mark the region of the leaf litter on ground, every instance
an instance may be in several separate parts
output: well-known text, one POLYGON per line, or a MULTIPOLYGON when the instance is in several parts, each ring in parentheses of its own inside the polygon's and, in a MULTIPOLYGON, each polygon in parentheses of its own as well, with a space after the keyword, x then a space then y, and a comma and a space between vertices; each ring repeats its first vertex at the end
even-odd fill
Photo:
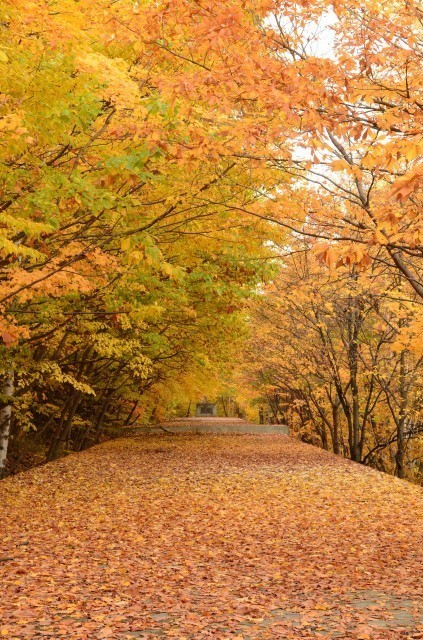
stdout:
POLYGON ((372 640, 415 639, 423 637, 422 491, 417 487, 281 435, 163 435, 117 440, 7 479, 0 484, 3 509, 0 572, 2 588, 0 634, 9 639, 119 640, 173 638, 180 640, 331 639, 372 640))

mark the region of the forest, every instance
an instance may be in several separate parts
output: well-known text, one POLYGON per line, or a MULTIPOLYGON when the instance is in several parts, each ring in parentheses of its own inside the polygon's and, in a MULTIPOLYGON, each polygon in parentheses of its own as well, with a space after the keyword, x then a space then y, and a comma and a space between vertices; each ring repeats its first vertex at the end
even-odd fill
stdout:
POLYGON ((243 415, 257 422, 259 409, 265 406, 273 421, 288 424, 293 436, 346 458, 417 483, 423 479, 423 213, 423 11, 416 1, 336 0, 0 0, 0 477, 86 448, 132 429, 178 415, 200 396, 234 398, 243 415))

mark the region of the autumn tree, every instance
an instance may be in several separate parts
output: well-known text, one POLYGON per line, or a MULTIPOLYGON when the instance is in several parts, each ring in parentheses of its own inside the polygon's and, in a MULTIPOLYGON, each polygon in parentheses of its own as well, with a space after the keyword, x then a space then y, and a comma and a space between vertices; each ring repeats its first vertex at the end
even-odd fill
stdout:
POLYGON ((301 437, 358 462, 370 464, 404 477, 419 457, 418 443, 421 438, 421 355, 421 351, 415 348, 415 335, 410 321, 418 305, 417 301, 404 302, 403 281, 393 285, 380 268, 374 265, 369 272, 358 272, 355 265, 329 271, 309 249, 295 254, 287 260, 277 279, 264 290, 252 310, 252 337, 246 355, 247 384, 254 386, 258 397, 264 400, 276 395, 285 412, 281 415, 301 437))
POLYGON ((207 364, 209 357, 228 357, 220 345, 239 331, 241 301, 263 276, 266 266, 262 259, 265 224, 252 227, 228 210, 227 203, 254 199, 253 174, 261 169, 221 154, 234 136, 228 126, 232 118, 198 97, 194 104, 184 96, 175 96, 174 79, 181 70, 181 61, 169 60, 151 40, 150 29, 158 29, 160 14, 152 21, 129 2, 100 12, 97 3, 58 3, 56 12, 46 2, 28 7, 5 2, 3 9, 2 102, 2 219, 3 257, 0 287, 3 345, 3 382, 2 437, 6 443, 11 425, 14 442, 36 429, 33 437, 47 444, 46 457, 51 460, 64 449, 79 448, 99 438, 106 423, 119 425, 137 418, 139 398, 153 386, 207 364))
MULTIPOLYGON (((360 418, 360 353, 355 338, 367 331, 370 300, 355 275, 367 268, 375 297, 394 290, 396 332, 405 339, 404 356, 397 350, 402 390, 374 385, 397 418, 398 470, 404 466, 401 450, 409 409, 398 415, 397 394, 409 405, 409 366, 414 372, 419 331, 423 322, 414 298, 422 294, 420 266, 421 110, 419 98, 421 14, 413 3, 388 9, 380 4, 266 2, 203 2, 144 3, 59 0, 28 4, 20 0, 1 4, 0 175, 0 300, 2 348, 0 427, 0 467, 4 466, 7 436, 42 441, 47 458, 98 440, 106 425, 128 424, 149 408, 147 398, 182 379, 191 380, 200 367, 215 367, 233 356, 225 344, 244 332, 243 303, 276 266, 275 255, 288 256, 301 235, 318 260, 349 274, 344 298, 327 333, 337 335, 350 385, 332 379, 331 398, 348 423, 348 452, 362 461, 370 417, 360 418), (322 52, 322 37, 314 34, 316 25, 329 21, 335 36, 330 47, 322 52)), ((323 345, 322 356, 330 378, 330 350, 323 345)))

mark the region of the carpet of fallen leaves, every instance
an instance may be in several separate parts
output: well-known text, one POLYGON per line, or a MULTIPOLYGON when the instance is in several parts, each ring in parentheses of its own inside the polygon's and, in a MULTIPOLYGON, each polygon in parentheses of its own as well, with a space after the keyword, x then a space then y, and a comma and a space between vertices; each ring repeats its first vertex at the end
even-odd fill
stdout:
POLYGON ((422 638, 422 494, 419 488, 282 436, 162 435, 114 441, 5 480, 0 485, 2 511, 0 563, 0 637, 37 640, 44 638, 80 640, 174 638, 179 640, 228 639, 367 639, 422 638))

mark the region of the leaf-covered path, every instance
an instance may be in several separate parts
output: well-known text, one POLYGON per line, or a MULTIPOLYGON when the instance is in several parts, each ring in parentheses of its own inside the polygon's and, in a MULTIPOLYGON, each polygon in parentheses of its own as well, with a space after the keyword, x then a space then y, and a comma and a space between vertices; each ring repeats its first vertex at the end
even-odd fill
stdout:
POLYGON ((186 639, 339 638, 364 639, 422 638, 422 524, 423 500, 419 488, 281 436, 180 436, 147 437, 112 442, 3 481, 0 486, 3 509, 0 561, 1 601, 0 637, 41 639, 166 638, 186 639))

